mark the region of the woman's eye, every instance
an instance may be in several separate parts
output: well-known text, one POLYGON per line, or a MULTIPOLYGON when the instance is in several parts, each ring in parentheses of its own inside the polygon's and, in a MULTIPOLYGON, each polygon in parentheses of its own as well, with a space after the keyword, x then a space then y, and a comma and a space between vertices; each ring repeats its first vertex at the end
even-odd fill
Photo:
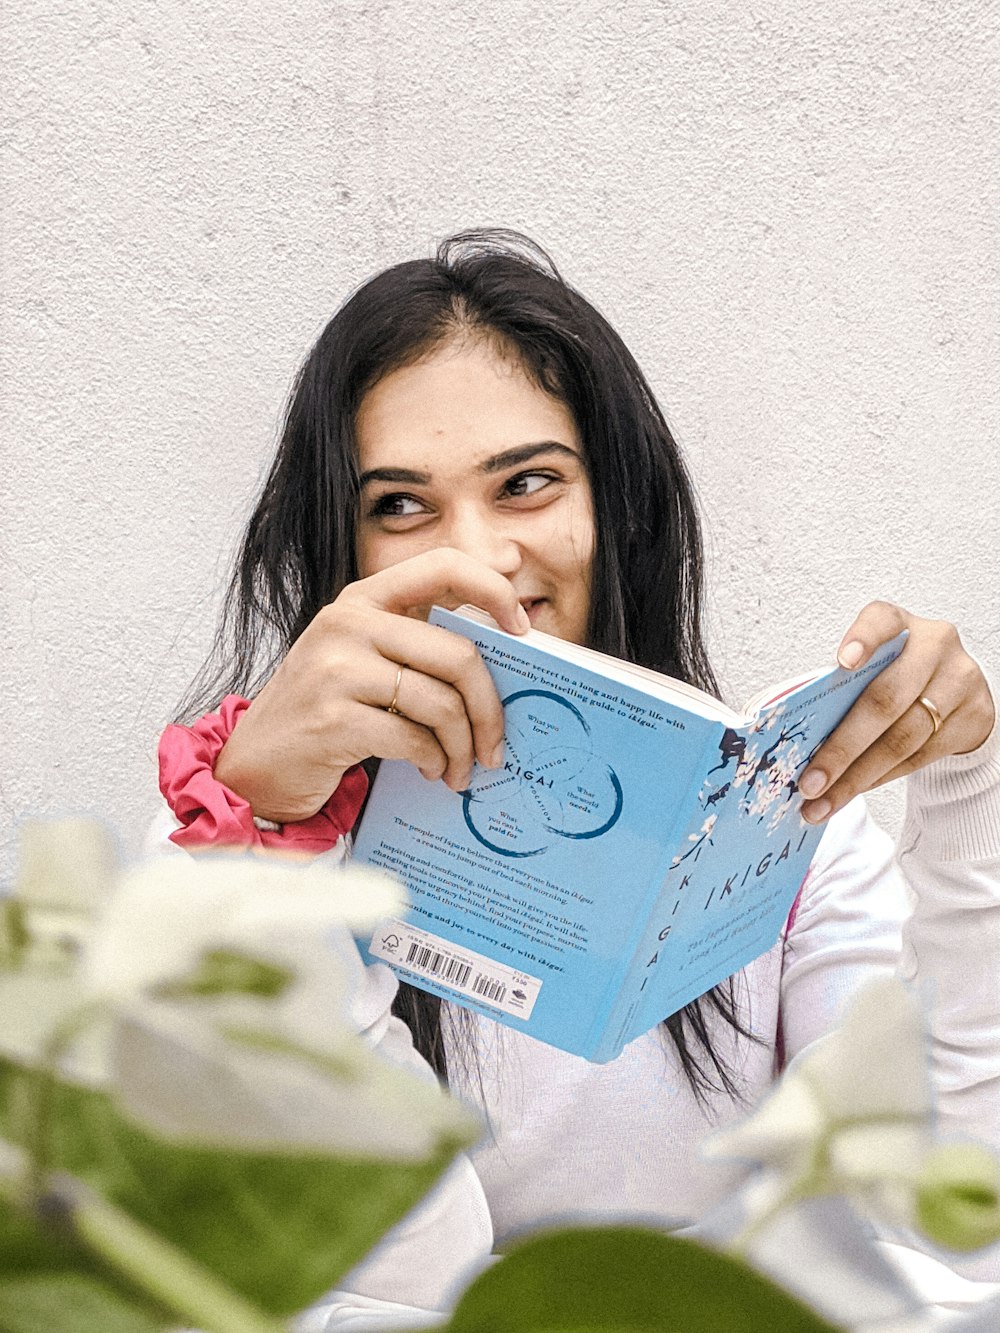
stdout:
POLYGON ((519 474, 509 479, 505 484, 504 491, 511 496, 530 496, 542 490, 556 479, 552 474, 540 472, 529 472, 519 474))
POLYGON ((412 496, 405 494, 387 494, 377 498, 372 504, 368 513, 373 517, 406 517, 424 512, 424 505, 412 496))

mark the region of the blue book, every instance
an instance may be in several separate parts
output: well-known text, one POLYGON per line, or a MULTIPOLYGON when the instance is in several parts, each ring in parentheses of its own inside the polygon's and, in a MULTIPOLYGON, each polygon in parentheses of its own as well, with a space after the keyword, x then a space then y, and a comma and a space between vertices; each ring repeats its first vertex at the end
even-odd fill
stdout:
POLYGON ((834 669, 773 688, 738 713, 695 687, 536 631, 510 636, 471 608, 456 613, 434 607, 430 621, 474 640, 505 707, 505 757, 499 770, 475 769, 467 790, 456 793, 401 761, 381 762, 355 846, 356 857, 402 878, 411 904, 404 916, 381 923, 366 948, 367 958, 386 962, 408 983, 594 1062, 611 1061, 628 1043, 772 947, 780 934, 824 829, 802 820, 796 779, 869 682, 902 651, 906 633, 886 644, 858 671, 834 669))

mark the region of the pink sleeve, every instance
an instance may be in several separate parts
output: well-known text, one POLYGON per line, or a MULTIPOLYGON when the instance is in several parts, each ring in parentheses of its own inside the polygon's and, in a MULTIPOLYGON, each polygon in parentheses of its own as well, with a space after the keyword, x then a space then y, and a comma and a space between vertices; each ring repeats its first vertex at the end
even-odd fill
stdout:
POLYGON ((367 776, 359 764, 347 770, 335 792, 320 811, 304 821, 288 823, 273 831, 257 828, 249 803, 214 778, 214 763, 242 713, 249 707, 249 700, 235 695, 225 696, 217 712, 207 714, 192 726, 169 725, 162 735, 159 747, 160 790, 182 827, 169 835, 172 842, 189 849, 210 846, 253 846, 310 853, 326 851, 352 828, 367 790, 367 776))

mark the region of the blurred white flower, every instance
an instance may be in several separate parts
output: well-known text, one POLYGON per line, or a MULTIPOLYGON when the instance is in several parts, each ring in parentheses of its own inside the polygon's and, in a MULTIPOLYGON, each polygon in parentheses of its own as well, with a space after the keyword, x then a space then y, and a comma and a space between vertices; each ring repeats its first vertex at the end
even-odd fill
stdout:
POLYGON ((111 833, 100 823, 81 818, 25 819, 20 826, 17 871, 11 894, 0 901, 0 1054, 27 1066, 37 1061, 52 1036, 85 1002, 77 963, 90 931, 94 907, 110 893, 117 871, 117 858, 111 833))
POLYGON ((333 1012, 312 1044, 298 1044, 265 1030, 213 1023, 179 1005, 136 1005, 116 1023, 110 1061, 118 1104, 162 1137, 213 1147, 236 1145, 243 1149, 401 1162, 425 1160, 441 1149, 442 1141, 465 1147, 480 1137, 478 1118, 431 1081, 388 1061, 333 1012))
POLYGON ((57 962, 74 954, 89 928, 90 917, 98 903, 108 894, 119 866, 113 840, 107 828, 96 821, 80 818, 24 820, 20 829, 14 896, 30 922, 32 942, 39 961, 57 962))
POLYGON ((4 1015, 3 1050, 26 1066, 57 1058, 65 1077, 109 1090, 122 1108, 162 1136, 208 1145, 398 1161, 427 1159, 447 1144, 469 1144, 478 1137, 479 1123, 460 1103, 446 1096, 414 1055, 403 1025, 387 1013, 394 983, 385 967, 366 968, 351 936, 406 908, 400 884, 376 870, 266 854, 164 855, 117 875, 106 831, 86 821, 52 821, 28 825, 5 955, 0 958, 0 1002, 4 1015), (80 1027, 85 1037, 67 1044, 62 1035, 80 1027))
POLYGON ((709 1156, 755 1161, 761 1169, 746 1190, 746 1236, 756 1232, 784 1207, 815 1195, 843 1194, 893 1224, 919 1229, 939 1243, 959 1249, 982 1246, 1000 1236, 1000 1165, 984 1148, 935 1147, 929 1130, 932 1110, 924 1023, 915 999, 900 981, 888 978, 872 983, 857 996, 841 1027, 792 1062, 773 1094, 743 1123, 712 1138, 706 1150, 709 1156))
POLYGON ((259 854, 239 855, 166 856, 149 860, 125 873, 97 916, 84 961, 84 978, 95 994, 125 1002, 193 974, 207 951, 223 951, 267 960, 300 975, 311 967, 330 968, 331 947, 323 942, 332 934, 359 931, 401 911, 405 903, 399 884, 387 875, 362 867, 343 867, 259 854))
POLYGON ((18 867, 14 890, 18 899, 28 907, 42 906, 89 911, 107 892, 117 869, 117 859, 112 838, 105 826, 95 821, 82 818, 28 819, 21 824, 18 851, 18 867))
POLYGON ((384 970, 367 971, 350 936, 404 910, 405 900, 398 882, 375 870, 254 854, 160 858, 127 872, 99 914, 84 960, 85 979, 93 994, 115 1002, 119 1011, 110 1050, 111 1072, 120 1103, 162 1135, 201 1142, 397 1160, 422 1159, 434 1152, 443 1138, 470 1142, 477 1136, 478 1122, 459 1104, 443 1095, 435 1082, 394 1066, 358 1036, 367 1014, 387 1008, 384 970))

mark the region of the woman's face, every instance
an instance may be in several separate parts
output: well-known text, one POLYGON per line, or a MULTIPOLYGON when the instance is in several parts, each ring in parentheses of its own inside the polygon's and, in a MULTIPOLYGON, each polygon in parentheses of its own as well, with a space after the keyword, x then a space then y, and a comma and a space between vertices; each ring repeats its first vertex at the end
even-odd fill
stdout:
POLYGON ((511 582, 534 627, 575 642, 584 642, 587 628, 595 531, 591 494, 576 426, 568 407, 536 386, 513 356, 505 357, 486 340, 470 338, 441 346, 424 359, 386 375, 364 396, 355 421, 361 485, 357 553, 362 578, 412 556, 439 547, 454 547, 492 567, 511 582))

